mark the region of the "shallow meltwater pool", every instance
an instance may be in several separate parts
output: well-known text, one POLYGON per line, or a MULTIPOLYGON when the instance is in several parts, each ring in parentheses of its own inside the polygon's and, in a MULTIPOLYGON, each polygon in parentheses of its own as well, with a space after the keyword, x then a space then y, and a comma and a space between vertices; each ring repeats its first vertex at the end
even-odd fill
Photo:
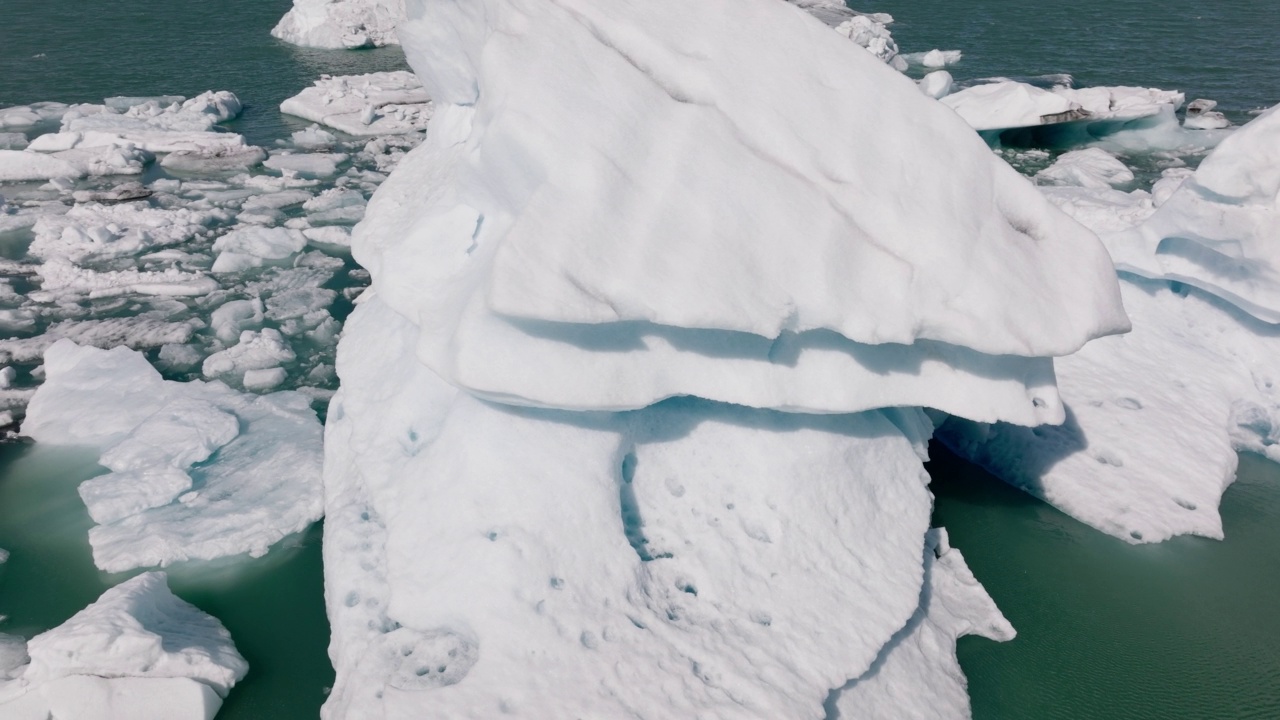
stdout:
MULTIPOLYGON (((278 543, 262 558, 179 565, 168 568, 170 586, 177 595, 221 620, 251 667, 248 676, 233 689, 218 715, 219 720, 315 719, 335 676, 327 658, 329 628, 324 609, 321 552, 322 524, 278 543)), ((7 616, 0 631, 28 638, 58 625, 100 597, 103 592, 138 573, 106 574, 95 569, 86 535, 92 523, 75 489, 80 482, 103 471, 92 452, 7 443, 0 445, 0 547, 11 552, 8 562, 0 565, 0 616, 7 616)))
POLYGON ((1183 537, 1152 545, 1131 545, 1096 531, 953 456, 935 442, 929 467, 936 497, 934 524, 945 526, 975 574, 1019 633, 1015 641, 999 644, 973 636, 960 639, 957 654, 967 676, 975 718, 1101 719, 1153 718, 1197 720, 1280 717, 1280 618, 1274 610, 1280 577, 1280 466, 1254 455, 1242 454, 1238 479, 1225 493, 1221 507, 1226 541, 1183 537))

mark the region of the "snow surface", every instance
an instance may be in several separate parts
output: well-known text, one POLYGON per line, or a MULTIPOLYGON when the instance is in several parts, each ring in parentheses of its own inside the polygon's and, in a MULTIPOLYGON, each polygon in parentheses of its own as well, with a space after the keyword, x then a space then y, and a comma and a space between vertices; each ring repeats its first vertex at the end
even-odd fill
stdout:
MULTIPOLYGON (((427 142, 408 157, 374 199, 353 240, 353 255, 372 273, 381 298, 406 317, 421 319, 420 358, 449 381, 503 402, 582 409, 625 409, 686 393, 751 406, 834 412, 898 405, 941 404, 950 412, 1034 423, 1061 419, 1046 356, 1072 352, 1090 338, 1127 328, 1108 259, 1091 235, 1059 213, 951 114, 920 93, 914 84, 781 3, 759 1, 740 9, 733 30, 718 22, 715 4, 671 9, 683 22, 670 24, 662 11, 606 17, 598 7, 538 7, 525 32, 485 34, 480 16, 436 4, 405 26, 406 51, 432 97, 451 106, 437 110, 427 142), (750 28, 779 40, 747 49, 739 40, 750 28), (468 64, 480 49, 514 59, 505 64, 468 64), (832 146, 832 136, 868 139, 832 146), (760 96, 772 97, 769 113, 760 113, 760 96), (688 61, 685 45, 698 48, 698 62, 688 61), (910 205, 900 192, 910 182, 910 205)), ((485 9, 494 23, 514 9, 496 1, 485 9)))
POLYGON ((1221 297, 1266 322, 1280 322, 1280 215, 1280 105, 1265 112, 1228 136, 1206 157, 1194 174, 1179 185, 1146 222, 1131 231, 1107 239, 1108 246, 1119 269, 1149 277, 1181 281, 1221 297))
MULTIPOLYGON (((39 443, 98 447, 101 461, 113 473, 87 480, 80 492, 97 524, 88 534, 97 567, 112 572, 189 560, 207 560, 246 553, 258 557, 281 538, 302 530, 321 516, 321 429, 307 398, 293 391, 260 396, 238 392, 221 383, 164 381, 142 355, 122 347, 102 351, 61 339, 45 352, 45 381, 32 399, 23 431, 39 443)), ((252 365, 238 356, 237 369, 252 365)))
POLYGON ((30 662, 19 667, 21 672, 8 682, 0 679, 0 714, 14 719, 61 720, 211 720, 229 690, 247 673, 248 666, 219 621, 171 594, 164 572, 141 574, 106 591, 98 600, 62 624, 29 640, 25 648, 30 662))
MULTIPOLYGON (((363 301, 348 322, 338 358, 343 385, 333 402, 326 430, 326 579, 338 679, 324 712, 325 718, 488 717, 505 712, 530 717, 820 717, 829 690, 864 675, 921 606, 923 540, 931 505, 921 458, 931 425, 918 410, 817 417, 746 409, 686 399, 620 415, 521 409, 485 403, 447 384, 415 359, 413 325, 375 298, 363 301), (536 645, 540 661, 531 673, 527 653, 536 645)), ((929 669, 954 648, 942 644, 923 650, 929 669)), ((955 612, 959 617, 994 622, 991 616, 955 612)), ((936 620, 954 638, 957 624, 936 620)))

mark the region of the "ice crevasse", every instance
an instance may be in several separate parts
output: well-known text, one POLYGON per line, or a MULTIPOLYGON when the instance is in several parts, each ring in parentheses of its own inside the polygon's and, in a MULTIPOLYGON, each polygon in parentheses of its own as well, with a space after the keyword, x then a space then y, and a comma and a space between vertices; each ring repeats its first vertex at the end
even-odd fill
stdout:
POLYGON ((409 154, 376 193, 353 237, 353 252, 374 278, 344 330, 336 366, 342 383, 325 424, 326 590, 337 679, 324 711, 326 718, 612 717, 821 718, 829 696, 845 716, 966 717, 968 710, 953 639, 969 632, 1006 640, 1013 631, 929 519, 932 502, 922 464, 932 427, 921 405, 981 421, 1061 422, 1052 358, 1128 327, 1111 264, 1096 236, 1067 217, 992 154, 966 124, 901 75, 794 6, 770 0, 736 2, 488 0, 466 3, 409 1, 400 40, 436 107, 425 143, 409 154))

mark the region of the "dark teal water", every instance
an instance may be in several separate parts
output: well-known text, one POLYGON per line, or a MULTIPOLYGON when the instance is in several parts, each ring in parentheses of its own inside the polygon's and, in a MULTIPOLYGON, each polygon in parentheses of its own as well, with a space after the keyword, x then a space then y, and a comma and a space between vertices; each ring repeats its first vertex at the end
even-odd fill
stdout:
POLYGON ((935 443, 930 470, 937 499, 934 520, 948 529, 952 543, 962 550, 971 568, 1019 633, 1014 641, 999 644, 980 638, 962 638, 958 648, 977 719, 1102 720, 1155 717, 1164 720, 1230 720, 1246 718, 1280 718, 1280 617, 1274 610, 1280 582, 1280 467, 1258 456, 1242 455, 1238 481, 1226 492, 1221 508, 1226 536, 1225 542, 1185 537, 1154 545, 1133 546, 1095 531, 947 453, 935 443))
POLYGON ((1010 0, 851 0, 849 4, 859 10, 890 12, 895 18, 892 33, 904 53, 935 48, 963 50, 963 61, 950 69, 959 80, 998 76, 1010 77, 1070 73, 1080 85, 1129 85, 1181 90, 1190 98, 1213 98, 1237 122, 1245 111, 1280 103, 1280 8, 1275 3, 1255 0, 1081 0, 1074 2, 1021 2, 1010 0))
POLYGON ((116 0, 90 3, 79 0, 0 0, 0 107, 43 101, 100 103, 105 96, 194 95, 207 90, 233 90, 247 107, 242 117, 226 126, 247 136, 250 143, 264 144, 310 124, 278 113, 279 103, 312 83, 322 74, 351 74, 408 68, 398 47, 354 52, 298 48, 270 37, 269 32, 292 4, 291 0, 116 0))

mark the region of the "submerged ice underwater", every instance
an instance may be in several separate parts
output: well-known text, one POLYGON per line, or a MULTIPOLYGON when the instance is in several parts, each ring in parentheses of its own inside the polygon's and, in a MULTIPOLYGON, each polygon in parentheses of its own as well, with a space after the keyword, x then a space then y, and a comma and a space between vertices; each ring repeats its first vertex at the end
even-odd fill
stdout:
POLYGON ((59 3, 8 0, 0 35, 0 408, 18 432, 0 450, 0 717, 317 718, 411 717, 1224 718, 1280 716, 1280 623, 1270 603, 1280 582, 1280 404, 1277 396, 1280 115, 1261 113, 1280 99, 1280 15, 1257 3, 916 3, 741 0, 435 2, 368 0, 110 4, 73 23, 59 3), (913 286, 872 248, 888 248, 920 278, 913 286))

